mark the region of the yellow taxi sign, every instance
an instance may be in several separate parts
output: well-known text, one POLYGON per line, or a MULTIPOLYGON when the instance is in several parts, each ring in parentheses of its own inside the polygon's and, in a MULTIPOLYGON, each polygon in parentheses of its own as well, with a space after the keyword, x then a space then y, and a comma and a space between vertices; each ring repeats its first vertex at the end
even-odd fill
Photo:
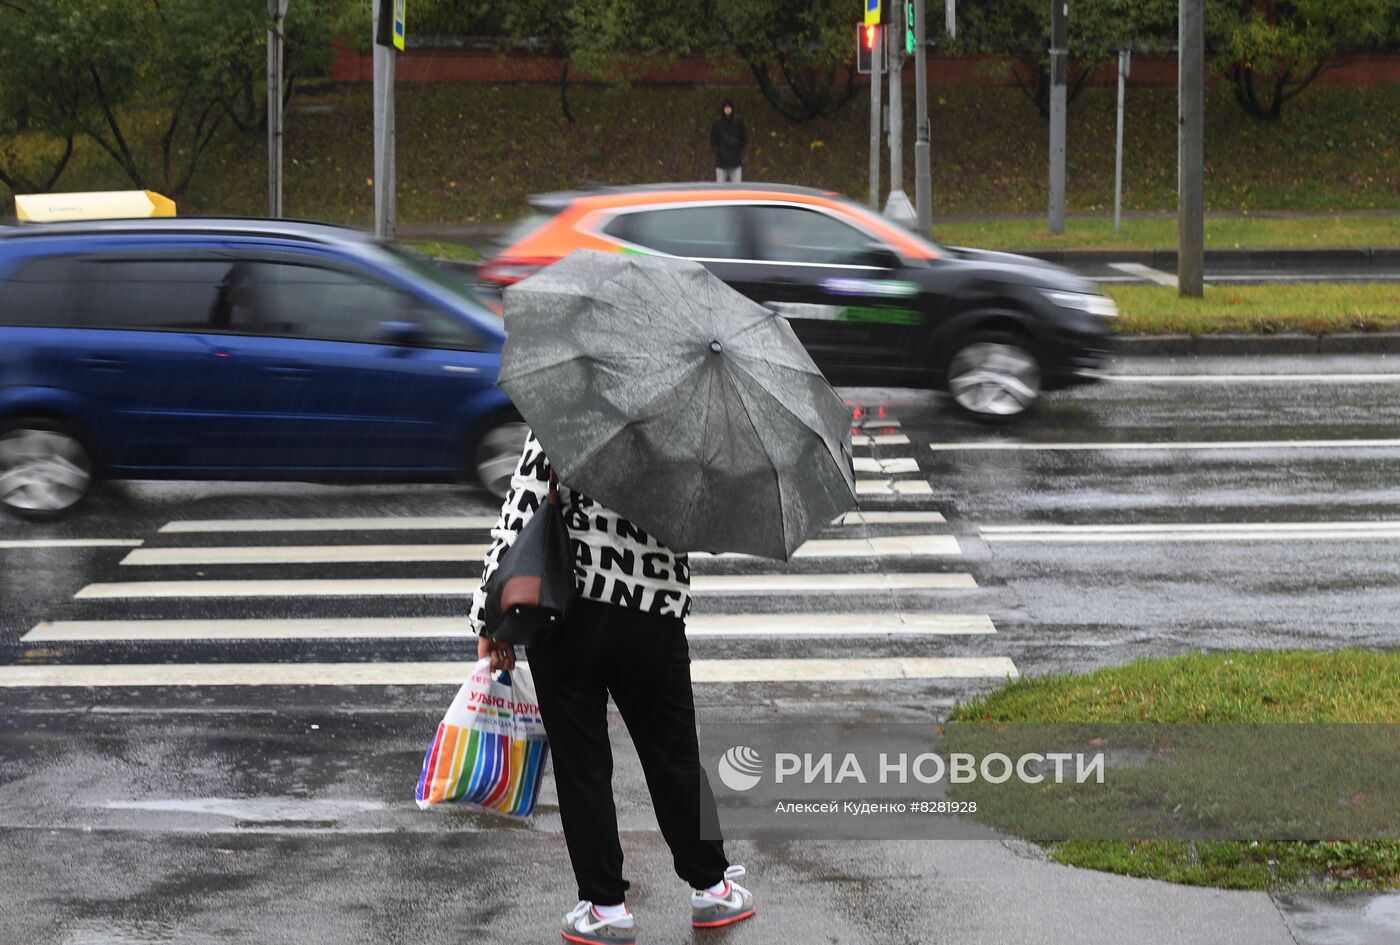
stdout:
POLYGON ((176 205, 171 199, 152 191, 90 192, 17 195, 15 201, 17 219, 22 222, 57 222, 87 220, 172 217, 176 215, 176 205))

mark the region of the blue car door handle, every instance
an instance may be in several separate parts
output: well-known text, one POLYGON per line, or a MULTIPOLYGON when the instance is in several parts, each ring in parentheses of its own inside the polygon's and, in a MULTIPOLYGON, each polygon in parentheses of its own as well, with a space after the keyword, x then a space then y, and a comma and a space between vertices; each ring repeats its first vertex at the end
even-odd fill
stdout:
POLYGON ((302 379, 309 378, 314 373, 309 368, 293 365, 271 365, 263 368, 263 373, 278 377, 290 379, 302 379))
POLYGON ((127 365, 124 359, 108 356, 93 355, 77 358, 79 364, 97 371, 108 372, 117 372, 124 371, 127 365))

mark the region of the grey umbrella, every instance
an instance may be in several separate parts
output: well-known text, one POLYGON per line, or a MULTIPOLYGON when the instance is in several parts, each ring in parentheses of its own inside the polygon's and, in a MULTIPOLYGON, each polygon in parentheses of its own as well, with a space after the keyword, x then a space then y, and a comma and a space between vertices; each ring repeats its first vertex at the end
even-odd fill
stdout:
POLYGON ((746 552, 786 560, 802 542, 856 503, 848 410, 826 381, 784 319, 733 290, 699 264, 674 258, 580 251, 505 290, 506 341, 499 382, 535 432, 562 481, 634 522, 676 551, 746 552))

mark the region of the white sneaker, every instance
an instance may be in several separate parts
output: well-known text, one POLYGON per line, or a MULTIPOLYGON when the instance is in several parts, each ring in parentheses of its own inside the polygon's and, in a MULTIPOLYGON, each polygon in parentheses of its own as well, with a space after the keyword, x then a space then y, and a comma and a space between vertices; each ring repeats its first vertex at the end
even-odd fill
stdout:
POLYGON ((564 940, 585 945, 635 945, 635 920, 630 912, 618 917, 608 918, 601 916, 591 902, 582 899, 563 919, 561 933, 564 940))
POLYGON ((756 913, 753 893, 731 881, 746 875, 746 868, 740 865, 735 865, 725 869, 723 894, 717 895, 699 889, 692 892, 692 925, 696 928, 716 928, 726 926, 751 917, 756 913))

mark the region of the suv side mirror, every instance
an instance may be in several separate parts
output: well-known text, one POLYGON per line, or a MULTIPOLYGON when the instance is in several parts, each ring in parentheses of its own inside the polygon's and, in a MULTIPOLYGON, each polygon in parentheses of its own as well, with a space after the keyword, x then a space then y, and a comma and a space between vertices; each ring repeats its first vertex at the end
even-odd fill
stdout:
POLYGON ((379 323, 377 334, 378 341, 383 344, 405 347, 414 346, 420 344, 425 336, 423 328, 417 321, 407 320, 387 320, 379 323))
POLYGON ((886 246, 878 243, 872 243, 857 255, 856 264, 886 269, 897 269, 903 267, 903 262, 898 255, 886 246))

